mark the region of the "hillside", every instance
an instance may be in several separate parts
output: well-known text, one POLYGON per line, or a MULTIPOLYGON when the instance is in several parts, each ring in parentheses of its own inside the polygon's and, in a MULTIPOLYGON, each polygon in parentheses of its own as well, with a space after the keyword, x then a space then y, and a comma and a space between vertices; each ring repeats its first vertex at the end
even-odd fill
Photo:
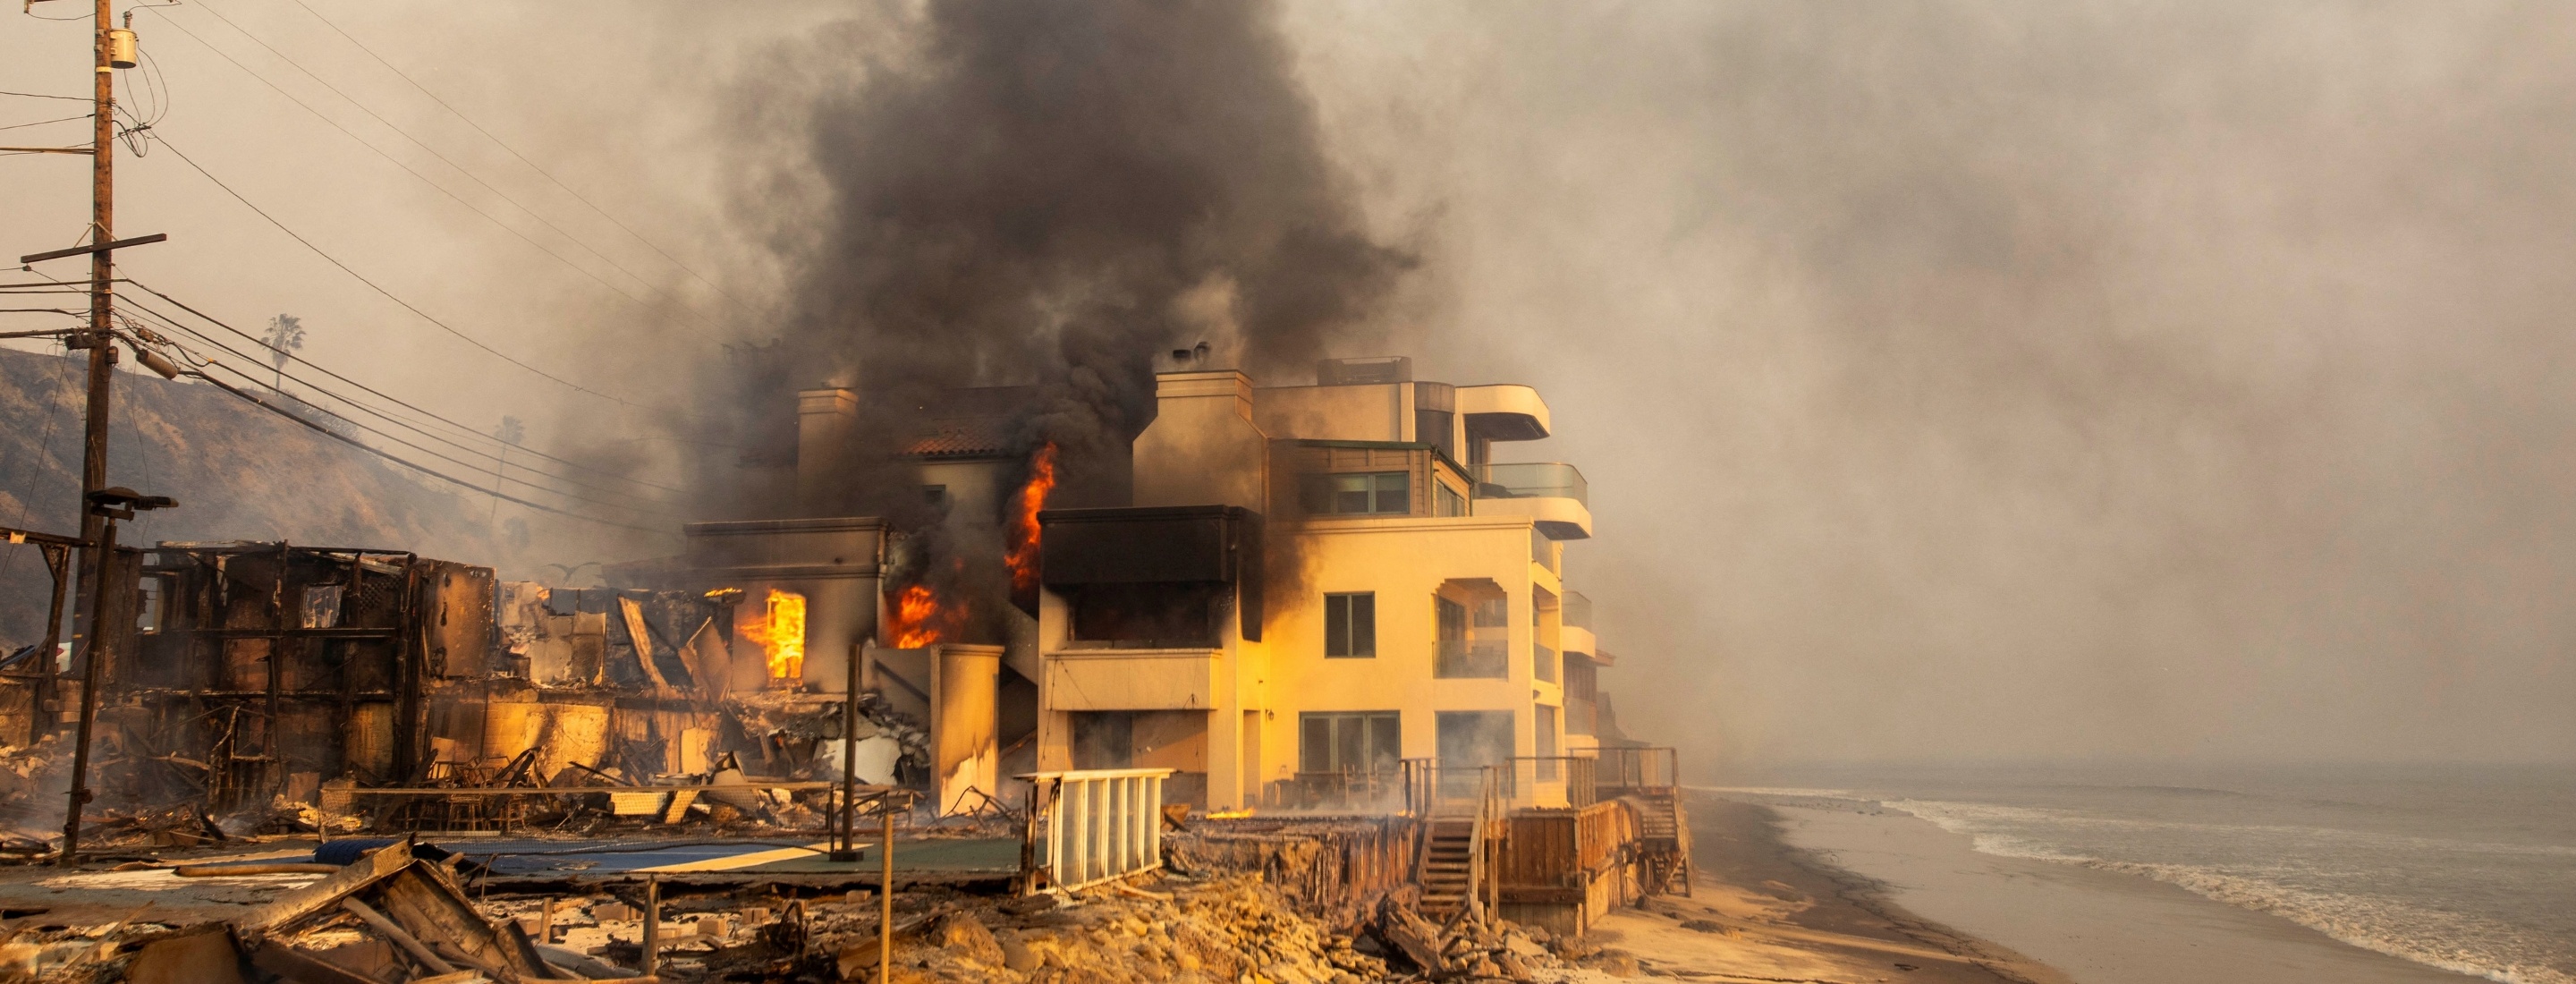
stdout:
MULTIPOLYGON (((430 487, 401 468, 320 435, 212 387, 134 371, 130 359, 118 366, 110 447, 110 484, 175 497, 181 506, 139 519, 120 536, 127 544, 172 540, 285 540, 316 545, 405 549, 447 559, 489 563, 495 552, 487 499, 430 487)), ((76 534, 84 362, 57 354, 0 350, 0 525, 76 534)), ((35 547, 0 545, 0 641, 13 647, 42 637, 47 577, 35 547)))

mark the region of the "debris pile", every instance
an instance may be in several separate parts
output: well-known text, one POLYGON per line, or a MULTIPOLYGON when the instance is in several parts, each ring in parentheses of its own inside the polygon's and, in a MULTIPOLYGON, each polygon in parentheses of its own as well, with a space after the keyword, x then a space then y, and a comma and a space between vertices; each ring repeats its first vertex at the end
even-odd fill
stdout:
POLYGON ((1445 925, 1430 921, 1393 894, 1381 900, 1371 933, 1429 981, 1500 979, 1527 982, 1557 977, 1563 960, 1588 956, 1592 952, 1573 941, 1557 941, 1542 928, 1518 926, 1502 920, 1487 920, 1480 906, 1472 902, 1445 925))
MULTIPOLYGON (((1170 893, 1113 885, 1063 897, 1041 896, 999 904, 979 901, 897 919, 892 984, 1059 984, 1063 982, 1321 984, 1357 984, 1389 977, 1385 962, 1360 950, 1363 943, 1296 914, 1283 895, 1256 876, 1236 876, 1206 881, 1170 877, 1161 883, 1170 893)), ((837 970, 847 979, 873 977, 878 954, 873 922, 849 927, 853 933, 821 928, 814 938, 815 947, 839 954, 837 970)))
POLYGON ((1258 872, 1303 911, 1324 917, 1335 926, 1359 923, 1375 899, 1409 881, 1414 840, 1407 821, 1397 818, 1331 818, 1269 818, 1196 821, 1164 838, 1168 863, 1181 872, 1258 872))
POLYGON ((62 795, 68 784, 67 775, 69 742, 50 733, 28 746, 0 746, 0 817, 18 819, 39 814, 58 814, 62 795))
MULTIPOLYGON (((840 697, 778 690, 729 696, 723 706, 746 733, 761 744, 770 761, 783 767, 790 778, 838 779, 841 769, 843 709, 840 697)), ((863 780, 874 783, 913 782, 930 774, 929 730, 920 722, 893 707, 877 692, 860 693, 857 730, 847 745, 855 752, 863 780)))

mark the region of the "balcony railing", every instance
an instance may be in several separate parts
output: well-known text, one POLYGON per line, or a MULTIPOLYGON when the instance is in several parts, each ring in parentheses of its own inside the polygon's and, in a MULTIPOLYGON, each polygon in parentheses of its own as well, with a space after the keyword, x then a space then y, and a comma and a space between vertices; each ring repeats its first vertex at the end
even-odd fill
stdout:
POLYGON ((1485 640, 1439 640, 1435 665, 1435 678, 1504 678, 1508 676, 1508 655, 1506 643, 1499 639, 1485 640))
POLYGON ((1561 611, 1561 625, 1589 629, 1593 628, 1593 605, 1591 599, 1579 592, 1569 591, 1562 596, 1561 611))
POLYGON ((1588 483, 1573 465, 1561 463, 1499 463, 1474 466, 1475 495, 1480 498, 1508 498, 1551 497, 1570 498, 1588 505, 1588 483))
POLYGON ((1557 682, 1559 678, 1558 671, 1558 654, 1556 650, 1548 646, 1533 644, 1533 673, 1537 679, 1549 682, 1557 682))
POLYGON ((1335 772, 1298 772, 1290 779, 1273 783, 1271 805, 1289 809, 1388 813, 1404 806, 1403 778, 1398 769, 1391 767, 1383 770, 1347 769, 1335 772))

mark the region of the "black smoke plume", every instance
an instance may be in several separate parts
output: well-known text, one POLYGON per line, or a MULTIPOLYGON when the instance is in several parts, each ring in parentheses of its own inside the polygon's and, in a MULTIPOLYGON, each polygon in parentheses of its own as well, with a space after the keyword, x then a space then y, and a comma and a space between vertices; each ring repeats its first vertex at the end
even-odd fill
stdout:
POLYGON ((831 380, 857 389, 863 408, 846 510, 898 518, 919 512, 918 492, 882 469, 955 387, 1030 384, 1013 417, 1016 442, 1058 444, 1064 471, 1055 504, 1123 501, 1127 444, 1152 419, 1154 356, 1206 340, 1225 363, 1255 371, 1302 366, 1365 329, 1411 258, 1371 237, 1322 146, 1316 118, 1267 3, 937 1, 916 12, 848 24, 778 61, 814 71, 793 83, 748 90, 766 107, 749 118, 794 140, 756 195, 789 264, 792 288, 778 346, 731 370, 725 398, 760 418, 735 439, 773 456, 794 441, 789 391, 831 380))

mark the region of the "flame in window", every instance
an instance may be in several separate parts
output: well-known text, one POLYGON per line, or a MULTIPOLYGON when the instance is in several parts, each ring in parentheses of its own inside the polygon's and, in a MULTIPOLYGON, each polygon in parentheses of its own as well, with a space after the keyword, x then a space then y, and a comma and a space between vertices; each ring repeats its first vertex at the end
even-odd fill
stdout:
POLYGON ((742 624, 744 634, 763 646, 771 679, 801 679, 805 647, 807 598, 799 594, 773 588, 768 590, 763 618, 742 624))

